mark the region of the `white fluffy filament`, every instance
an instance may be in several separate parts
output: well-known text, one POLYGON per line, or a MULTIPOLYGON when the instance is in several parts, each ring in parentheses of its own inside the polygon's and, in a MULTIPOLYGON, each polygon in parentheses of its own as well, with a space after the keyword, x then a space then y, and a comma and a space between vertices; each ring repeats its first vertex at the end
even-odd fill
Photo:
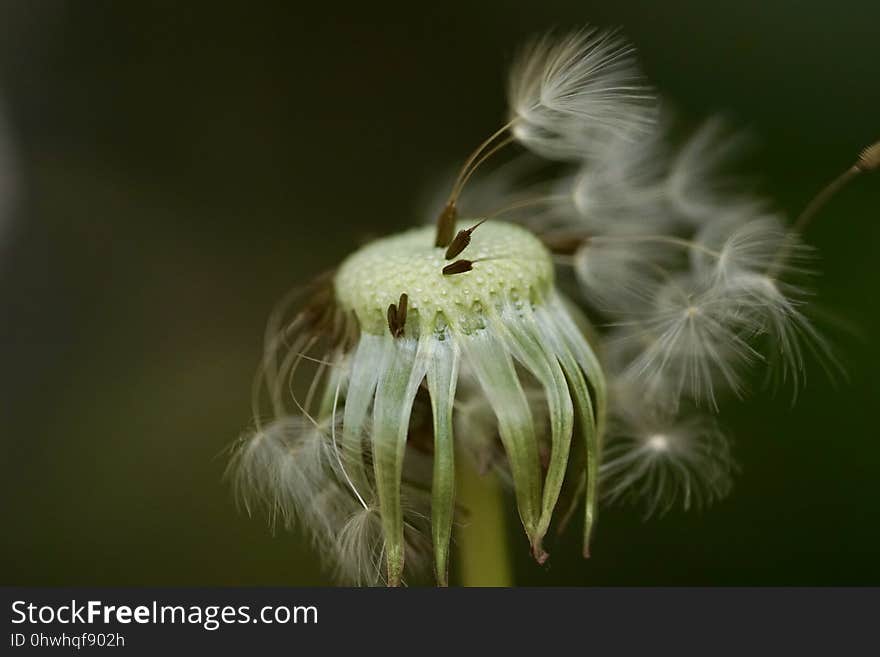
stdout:
POLYGON ((601 146, 603 139, 624 135, 632 138, 644 132, 654 119, 654 98, 634 62, 634 48, 614 32, 587 28, 558 38, 548 34, 535 41, 522 52, 513 66, 509 80, 508 93, 514 137, 527 148, 552 159, 576 159, 601 146))

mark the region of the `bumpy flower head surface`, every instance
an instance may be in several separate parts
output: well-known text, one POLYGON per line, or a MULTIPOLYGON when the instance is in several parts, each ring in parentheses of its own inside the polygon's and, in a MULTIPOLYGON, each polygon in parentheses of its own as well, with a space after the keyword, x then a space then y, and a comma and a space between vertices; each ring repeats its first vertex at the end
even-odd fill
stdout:
MULTIPOLYGON (((552 287, 554 278, 553 263, 550 254, 537 238, 522 228, 502 222, 487 222, 473 232, 472 242, 460 256, 473 262, 472 271, 444 276, 443 268, 451 263, 445 257, 445 248, 434 246, 434 227, 415 229, 371 243, 349 257, 341 266, 335 280, 337 299, 342 307, 355 313, 363 331, 375 334, 387 332, 386 313, 388 306, 397 302, 401 294, 407 294, 411 324, 420 331, 442 331, 448 324, 467 334, 481 326, 483 312, 508 301, 540 301, 552 287)), ((462 222, 464 228, 474 226, 473 222, 462 222)))

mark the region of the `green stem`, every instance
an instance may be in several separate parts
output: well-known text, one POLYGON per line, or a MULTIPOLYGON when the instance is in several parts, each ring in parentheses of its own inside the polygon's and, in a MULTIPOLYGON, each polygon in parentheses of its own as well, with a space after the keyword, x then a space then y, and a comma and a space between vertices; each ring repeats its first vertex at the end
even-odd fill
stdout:
POLYGON ((459 459, 457 497, 466 514, 457 532, 457 542, 461 586, 470 587, 507 587, 513 585, 512 571, 508 549, 505 495, 498 478, 491 473, 480 475, 473 466, 464 459, 459 459))

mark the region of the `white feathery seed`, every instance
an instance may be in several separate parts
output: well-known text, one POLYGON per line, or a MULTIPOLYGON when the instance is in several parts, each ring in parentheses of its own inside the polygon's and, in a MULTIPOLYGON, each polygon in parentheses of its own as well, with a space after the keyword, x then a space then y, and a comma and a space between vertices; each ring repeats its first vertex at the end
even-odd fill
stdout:
POLYGON ((600 473, 605 500, 610 503, 641 503, 646 517, 668 513, 676 504, 687 510, 704 508, 726 496, 730 492, 735 465, 730 452, 729 442, 712 417, 692 412, 681 418, 649 412, 641 413, 630 409, 612 418, 600 473))
POLYGON ((522 51, 512 67, 508 88, 513 136, 526 147, 551 159, 577 159, 584 156, 607 135, 623 135, 634 139, 654 121, 654 96, 646 85, 635 63, 635 49, 615 33, 589 28, 557 38, 549 34, 535 41, 522 51))
POLYGON ((634 313, 644 312, 654 301, 656 292, 667 276, 667 270, 681 255, 680 250, 667 244, 648 241, 637 241, 597 238, 585 240, 574 254, 573 268, 586 302, 591 306, 607 314, 629 316, 634 313))
POLYGON ((716 286, 705 284, 683 274, 659 287, 652 312, 642 320, 624 324, 629 330, 628 340, 636 341, 642 348, 621 374, 629 380, 641 381, 644 388, 653 397, 668 395, 667 387, 671 381, 677 398, 687 398, 699 404, 707 404, 714 409, 718 408, 717 392, 721 386, 739 396, 744 394, 743 368, 761 359, 760 355, 740 332, 737 303, 716 286))
POLYGON ((262 508, 268 512, 272 525, 279 515, 286 526, 292 526, 301 521, 308 524, 310 511, 317 494, 326 484, 330 475, 326 431, 300 416, 291 416, 278 419, 242 438, 234 449, 229 469, 237 499, 250 515, 262 508))
POLYGON ((732 212, 706 224, 697 232, 694 240, 700 247, 691 250, 692 265, 695 271, 717 280, 724 280, 742 273, 765 274, 775 269, 775 273, 808 273, 809 250, 788 233, 779 217, 752 211, 758 208, 743 208, 741 212, 732 212), (784 245, 788 245, 788 255, 782 260, 781 253, 784 245))
POLYGON ((722 119, 716 117, 708 120, 686 140, 670 164, 667 186, 670 201, 681 216, 698 225, 713 218, 746 200, 750 200, 743 181, 725 172, 727 166, 744 152, 750 141, 745 133, 732 131, 722 119))

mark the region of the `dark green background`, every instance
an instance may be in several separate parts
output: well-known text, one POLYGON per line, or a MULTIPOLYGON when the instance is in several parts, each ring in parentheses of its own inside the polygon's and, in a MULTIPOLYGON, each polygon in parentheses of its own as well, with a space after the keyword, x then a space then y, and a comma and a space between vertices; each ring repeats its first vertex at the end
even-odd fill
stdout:
MULTIPOLYGON (((503 77, 515 47, 526 37, 552 26, 621 25, 640 48, 643 67, 691 123, 720 110, 751 131, 760 146, 748 167, 782 209, 795 213, 822 183, 851 163, 859 148, 880 136, 880 2, 863 1, 544 1, 538 2, 343 4, 190 3, 4 2, 0 5, 0 88, 20 154, 23 188, 17 213, 0 247, 0 447, 0 584, 325 584, 314 557, 295 535, 271 536, 263 522, 239 515, 221 478, 225 462, 220 453, 249 421, 249 390, 267 312, 287 288, 332 265, 367 237, 421 221, 420 204, 435 180, 499 123, 504 114, 503 77)), ((815 367, 797 406, 763 396, 725 408, 743 471, 731 498, 710 511, 643 523, 631 509, 607 510, 601 517, 591 562, 581 562, 575 534, 556 545, 546 569, 529 562, 525 541, 512 529, 521 584, 880 584, 880 439, 878 435, 880 174, 858 180, 824 212, 807 237, 822 250, 821 302, 856 329, 832 333, 851 380, 833 388, 815 367)))

